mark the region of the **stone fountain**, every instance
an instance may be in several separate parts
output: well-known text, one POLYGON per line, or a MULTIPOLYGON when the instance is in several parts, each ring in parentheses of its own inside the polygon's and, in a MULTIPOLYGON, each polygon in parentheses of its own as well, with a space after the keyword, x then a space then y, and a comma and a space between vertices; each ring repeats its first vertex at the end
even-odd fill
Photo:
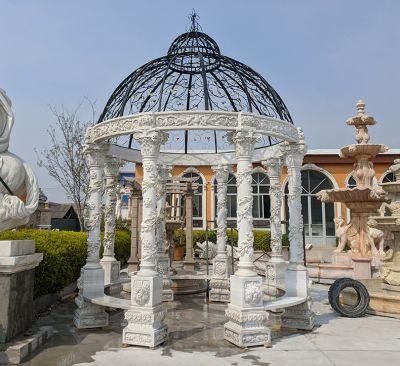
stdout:
POLYGON ((400 159, 396 159, 393 164, 389 169, 394 175, 396 179, 395 182, 381 183, 380 185, 386 193, 388 198, 390 199, 390 203, 384 203, 381 208, 380 212, 381 216, 371 216, 368 222, 369 227, 384 231, 386 240, 385 244, 389 248, 386 252, 385 256, 381 258, 380 279, 363 281, 369 291, 371 299, 370 304, 370 308, 374 313, 378 314, 394 316, 400 318, 400 159))
POLYGON ((380 144, 369 144, 368 126, 376 124, 374 117, 366 115, 364 102, 360 100, 357 104, 357 115, 347 120, 347 124, 356 128, 356 143, 341 148, 340 153, 341 158, 352 158, 355 162, 351 173, 356 183, 356 187, 351 188, 324 190, 317 194, 318 199, 324 202, 342 202, 350 209, 350 220, 347 224, 341 217, 335 219, 336 227, 336 233, 339 239, 338 247, 335 251, 332 258, 332 264, 318 264, 309 266, 310 277, 331 280, 344 277, 349 277, 359 279, 365 279, 379 276, 380 257, 384 255, 383 250, 383 231, 368 226, 368 218, 377 214, 382 204, 387 201, 384 190, 379 186, 373 184, 375 173, 371 159, 377 155, 388 150, 387 146, 380 144), (345 251, 347 245, 349 245, 349 250, 345 251), (379 245, 379 251, 376 246, 379 245))

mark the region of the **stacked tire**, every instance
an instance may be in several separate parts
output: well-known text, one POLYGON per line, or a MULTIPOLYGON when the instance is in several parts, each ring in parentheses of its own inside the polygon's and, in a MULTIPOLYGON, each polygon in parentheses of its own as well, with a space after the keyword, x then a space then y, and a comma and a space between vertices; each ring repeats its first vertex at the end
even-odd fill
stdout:
POLYGON ((370 297, 368 291, 364 285, 360 282, 356 280, 349 278, 342 278, 337 280, 331 285, 329 289, 328 296, 329 302, 332 308, 339 314, 345 317, 355 318, 364 316, 366 313, 369 305, 370 297), (356 292, 357 296, 357 303, 354 305, 348 305, 341 302, 340 296, 342 292, 347 289, 352 289, 356 292))

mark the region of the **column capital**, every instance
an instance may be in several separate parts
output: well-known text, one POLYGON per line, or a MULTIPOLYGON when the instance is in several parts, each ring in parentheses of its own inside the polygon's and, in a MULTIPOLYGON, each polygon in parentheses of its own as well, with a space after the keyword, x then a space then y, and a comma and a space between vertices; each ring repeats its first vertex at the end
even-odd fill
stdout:
POLYGON ((283 157, 281 156, 274 156, 268 158, 261 162, 262 165, 266 168, 267 174, 270 179, 273 178, 280 178, 281 173, 283 165, 283 157))
POLYGON ((245 129, 240 130, 235 131, 237 132, 232 132, 228 133, 228 141, 235 145, 236 152, 237 158, 245 158, 252 157, 254 149, 254 144, 260 140, 261 136, 259 133, 255 133, 253 130, 245 129))
POLYGON ((284 144, 284 148, 286 164, 288 168, 301 168, 303 161, 303 159, 306 153, 307 149, 306 145, 304 143, 300 142, 301 143, 289 143, 285 145, 284 144))
POLYGON ((140 145, 141 149, 141 153, 143 157, 154 157, 158 155, 160 148, 160 146, 168 140, 168 133, 162 131, 148 130, 144 130, 142 131, 133 133, 134 138, 140 145))
POLYGON ((231 171, 231 166, 229 165, 217 164, 219 165, 214 165, 211 167, 214 173, 218 184, 228 183, 227 182, 228 178, 231 171))
POLYGON ((83 148, 83 151, 86 157, 89 166, 102 166, 104 163, 108 147, 106 144, 102 143, 95 143, 86 141, 83 148))
POLYGON ((118 173, 120 168, 123 164, 123 160, 117 157, 113 156, 107 156, 105 157, 104 166, 104 172, 105 178, 112 178, 116 177, 118 173))

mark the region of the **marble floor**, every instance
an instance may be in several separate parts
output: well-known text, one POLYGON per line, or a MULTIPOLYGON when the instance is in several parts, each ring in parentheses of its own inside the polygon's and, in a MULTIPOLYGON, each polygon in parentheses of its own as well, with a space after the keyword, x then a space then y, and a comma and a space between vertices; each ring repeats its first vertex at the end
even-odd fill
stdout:
POLYGON ((106 366, 113 365, 124 366, 171 365, 244 366, 248 365, 271 366, 300 365, 309 366, 336 365, 340 366, 359 365, 363 366, 384 364, 388 366, 400 365, 400 320, 373 316, 356 319, 341 318, 332 311, 327 300, 327 287, 322 285, 314 285, 312 291, 314 302, 314 310, 317 314, 317 327, 311 332, 293 332, 285 330, 274 337, 271 349, 261 347, 242 350, 223 340, 224 304, 208 304, 203 294, 180 296, 172 303, 168 304, 167 322, 169 329, 169 341, 155 350, 135 347, 121 348, 121 337, 123 317, 122 312, 110 312, 110 325, 104 330, 76 330, 72 325, 73 302, 60 304, 49 313, 38 320, 39 325, 51 325, 56 329, 56 333, 51 340, 23 366, 68 366, 72 365, 87 366, 106 366))

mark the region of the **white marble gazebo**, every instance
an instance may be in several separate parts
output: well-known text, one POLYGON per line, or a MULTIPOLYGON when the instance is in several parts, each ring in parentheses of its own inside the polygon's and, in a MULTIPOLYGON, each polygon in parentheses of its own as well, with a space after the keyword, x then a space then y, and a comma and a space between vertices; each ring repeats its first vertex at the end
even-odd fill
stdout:
POLYGON ((123 343, 127 344, 154 347, 164 342, 169 335, 165 323, 166 308, 163 302, 163 292, 168 291, 170 264, 165 251, 165 187, 172 166, 195 166, 212 164, 218 186, 217 225, 217 255, 214 261, 210 297, 212 301, 229 301, 226 311, 225 339, 241 347, 271 344, 271 333, 267 323, 269 311, 284 310, 282 324, 292 328, 311 329, 314 321, 310 306, 307 284, 307 271, 303 264, 301 197, 301 167, 306 148, 302 131, 295 127, 283 102, 275 91, 261 76, 245 65, 221 55, 217 43, 200 31, 194 15, 191 29, 177 38, 172 44, 167 55, 141 67, 124 80, 110 98, 98 124, 88 129, 86 137, 86 152, 90 169, 90 193, 88 209, 88 256, 79 281, 79 295, 76 301, 75 324, 78 328, 106 327, 108 320, 105 306, 126 309, 125 317, 128 323, 123 332, 123 343), (114 256, 115 208, 115 191, 118 168, 123 161, 139 163, 143 166, 142 196, 143 206, 141 230, 141 257, 140 270, 131 277, 131 301, 126 301, 104 294, 105 286, 110 285, 110 293, 118 292, 119 265, 114 256), (251 175, 254 163, 261 163, 266 167, 270 181, 272 257, 267 266, 267 279, 269 284, 285 287, 285 296, 272 301, 263 301, 263 280, 253 269, 253 231, 251 175), (227 208, 226 187, 229 172, 234 163, 237 167, 237 218, 239 263, 233 275, 226 249, 227 208), (289 183, 288 205, 289 215, 290 261, 288 265, 282 258, 281 233, 281 196, 280 173, 283 166, 287 166, 289 183), (103 191, 105 195, 105 230, 103 259, 99 257, 103 191))

